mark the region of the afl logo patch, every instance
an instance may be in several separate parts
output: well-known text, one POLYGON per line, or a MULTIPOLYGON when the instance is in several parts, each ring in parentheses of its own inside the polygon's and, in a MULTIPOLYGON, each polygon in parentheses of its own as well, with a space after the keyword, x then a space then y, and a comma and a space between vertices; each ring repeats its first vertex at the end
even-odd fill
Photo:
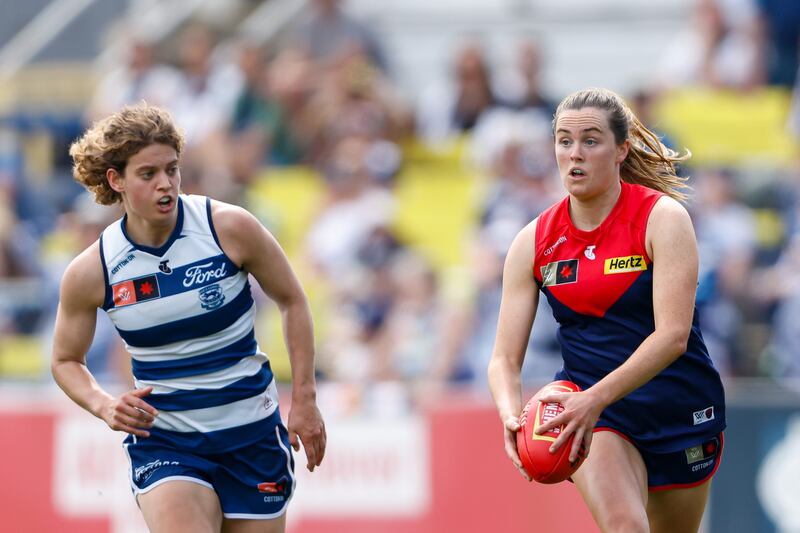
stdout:
POLYGON ((542 278, 542 286, 548 286, 559 285, 563 284, 574 283, 578 280, 578 259, 569 259, 550 263, 544 266, 540 267, 542 278))
POLYGON ((219 284, 213 284, 199 290, 199 298, 201 302, 201 307, 208 310, 213 310, 219 308, 224 303, 225 297, 219 284))
POLYGON ((130 305, 152 299, 160 298, 160 289, 156 275, 151 275, 135 279, 125 281, 112 285, 112 291, 114 306, 119 307, 130 305))
POLYGON ((640 255, 610 258, 609 258, 604 261, 604 274, 614 274, 641 271, 647 270, 647 265, 644 260, 644 257, 640 255))

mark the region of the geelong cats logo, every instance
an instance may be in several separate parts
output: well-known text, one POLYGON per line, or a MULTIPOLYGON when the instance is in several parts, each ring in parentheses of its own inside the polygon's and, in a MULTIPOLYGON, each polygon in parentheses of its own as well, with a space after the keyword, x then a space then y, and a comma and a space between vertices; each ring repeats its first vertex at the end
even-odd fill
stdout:
POLYGON ((208 310, 213 310, 219 308, 224 303, 225 297, 219 284, 212 284, 199 290, 199 298, 201 302, 201 307, 208 310))

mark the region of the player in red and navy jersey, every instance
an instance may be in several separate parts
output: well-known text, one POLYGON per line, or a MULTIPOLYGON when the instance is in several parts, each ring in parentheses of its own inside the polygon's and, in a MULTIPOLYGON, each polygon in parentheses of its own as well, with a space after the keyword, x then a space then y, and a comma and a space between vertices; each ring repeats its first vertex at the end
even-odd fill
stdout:
POLYGON ((526 479, 514 443, 522 404, 520 372, 540 292, 546 296, 558 321, 564 366, 555 378, 577 382, 582 392, 545 394, 540 400, 564 404, 564 412, 536 430, 539 434, 565 423, 565 429, 551 447, 554 452, 574 433, 570 460, 576 460, 581 442, 591 453, 572 478, 602 531, 696 532, 700 524, 713 475, 721 458, 725 420, 724 390, 704 344, 694 310, 698 268, 697 244, 690 218, 682 205, 684 180, 676 175, 675 165, 686 159, 665 147, 652 132, 643 126, 618 95, 603 89, 589 89, 567 96, 557 109, 554 120, 555 148, 560 174, 568 195, 521 230, 511 246, 505 264, 502 302, 495 346, 489 368, 489 382, 505 430, 505 450, 526 479))

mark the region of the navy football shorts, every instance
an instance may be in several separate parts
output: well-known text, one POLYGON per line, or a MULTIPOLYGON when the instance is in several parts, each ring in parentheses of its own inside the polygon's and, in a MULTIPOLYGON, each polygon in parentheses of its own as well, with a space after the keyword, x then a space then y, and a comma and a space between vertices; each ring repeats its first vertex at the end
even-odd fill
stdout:
POLYGON ((667 453, 655 453, 642 449, 628 436, 616 430, 606 427, 596 427, 594 431, 610 431, 620 436, 632 444, 637 448, 646 466, 648 477, 648 490, 652 492, 664 490, 683 488, 689 488, 700 485, 708 480, 713 476, 720 464, 724 445, 724 438, 723 433, 705 440, 683 450, 667 453))
POLYGON ((200 448, 178 447, 152 429, 150 438, 127 438, 124 445, 130 460, 130 479, 134 495, 143 494, 164 483, 177 480, 193 482, 210 488, 215 491, 219 499, 224 517, 235 519, 270 519, 280 517, 285 511, 294 489, 294 463, 286 429, 280 420, 280 415, 277 411, 265 420, 248 425, 247 430, 257 429, 264 434, 256 442, 221 453, 208 453, 200 448))

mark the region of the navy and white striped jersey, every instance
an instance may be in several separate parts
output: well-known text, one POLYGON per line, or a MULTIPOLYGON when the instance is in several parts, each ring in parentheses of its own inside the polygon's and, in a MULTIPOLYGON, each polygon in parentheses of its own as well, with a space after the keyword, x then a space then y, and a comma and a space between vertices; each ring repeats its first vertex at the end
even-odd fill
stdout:
POLYGON ((277 393, 267 356, 259 350, 254 333, 255 306, 246 272, 239 269, 222 250, 212 222, 210 200, 203 196, 179 195, 176 227, 166 243, 158 249, 136 244, 126 234, 126 216, 105 228, 100 240, 100 252, 106 279, 106 295, 103 307, 115 325, 132 356, 132 368, 137 388, 152 386, 154 391, 144 400, 160 411, 151 432, 189 446, 207 445, 217 451, 242 444, 250 432, 246 427, 265 419, 277 410, 277 393))

